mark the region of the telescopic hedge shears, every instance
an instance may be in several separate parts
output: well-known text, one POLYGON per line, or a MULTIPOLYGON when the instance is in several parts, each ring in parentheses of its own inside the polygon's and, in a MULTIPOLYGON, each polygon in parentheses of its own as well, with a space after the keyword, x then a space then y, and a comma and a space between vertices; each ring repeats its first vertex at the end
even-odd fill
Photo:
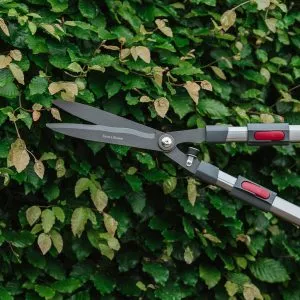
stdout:
POLYGON ((198 144, 203 142, 212 143, 246 142, 250 145, 282 145, 300 141, 300 125, 290 125, 286 123, 268 124, 249 124, 245 127, 236 127, 225 125, 210 125, 203 128, 175 131, 165 133, 105 111, 79 103, 57 100, 53 103, 63 110, 93 124, 51 123, 46 125, 53 130, 66 135, 86 140, 127 146, 163 152, 168 157, 201 180, 209 184, 215 185, 227 191, 232 196, 242 200, 264 211, 270 212, 296 225, 300 225, 300 207, 293 204, 281 198, 274 192, 241 176, 236 178, 222 171, 217 167, 211 164, 197 159, 198 149, 189 146, 187 153, 183 153, 176 145, 183 143, 193 143, 198 144))

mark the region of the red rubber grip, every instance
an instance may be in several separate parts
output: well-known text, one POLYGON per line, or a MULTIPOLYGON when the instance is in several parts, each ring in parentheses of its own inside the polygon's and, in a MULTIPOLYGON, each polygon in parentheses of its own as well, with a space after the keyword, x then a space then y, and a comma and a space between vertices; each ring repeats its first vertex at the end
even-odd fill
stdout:
POLYGON ((264 199, 268 199, 270 196, 270 192, 262 187, 257 185, 253 183, 248 181, 244 181, 243 183, 242 181, 241 187, 245 190, 254 194, 258 197, 264 199))
POLYGON ((285 133, 282 131, 256 131, 254 134, 255 141, 256 140, 273 141, 279 141, 284 140, 285 136, 285 133))

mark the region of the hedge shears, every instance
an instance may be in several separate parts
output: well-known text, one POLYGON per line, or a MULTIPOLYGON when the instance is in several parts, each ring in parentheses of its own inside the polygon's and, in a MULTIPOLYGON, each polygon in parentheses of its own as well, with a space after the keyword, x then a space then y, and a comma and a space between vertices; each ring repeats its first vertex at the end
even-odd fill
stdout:
POLYGON ((204 128, 191 129, 179 131, 163 132, 102 110, 80 103, 55 100, 54 104, 61 109, 92 124, 56 123, 48 123, 47 127, 57 132, 73 137, 85 140, 121 145, 163 152, 165 155, 198 178, 208 184, 217 186, 225 190, 232 196, 242 200, 264 211, 272 213, 296 225, 300 225, 300 207, 279 197, 276 192, 270 190, 242 176, 234 177, 222 171, 217 167, 209 163, 197 160, 198 149, 189 146, 187 153, 182 152, 177 146, 183 143, 189 143, 198 144, 203 142, 212 143, 246 142, 250 145, 285 145, 291 142, 300 142, 300 125, 290 125, 286 123, 258 124, 249 124, 245 127, 237 127, 225 125, 209 125, 204 128))

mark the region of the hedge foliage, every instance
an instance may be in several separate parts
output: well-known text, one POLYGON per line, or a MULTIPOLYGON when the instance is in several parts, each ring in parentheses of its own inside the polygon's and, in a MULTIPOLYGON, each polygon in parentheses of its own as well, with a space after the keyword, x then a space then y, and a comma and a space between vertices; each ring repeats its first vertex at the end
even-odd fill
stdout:
MULTIPOLYGON (((188 129, 221 123, 242 126, 250 122, 287 122, 300 125, 299 83, 300 71, 300 11, 298 1, 264 0, 185 0, 123 0, 25 0, 21 1, 1 0, 0 5, 1 50, 0 61, 0 175, 1 179, 0 234, 0 299, 163 299, 300 299, 299 231, 296 227, 242 203, 216 188, 196 181, 161 154, 123 147, 82 141, 51 132, 44 124, 61 119, 65 122, 79 122, 75 118, 52 107, 52 101, 57 98, 86 103, 164 131, 188 129)), ((200 158, 212 162, 233 175, 243 175, 281 193, 282 197, 299 203, 300 171, 299 146, 261 148, 232 143, 224 145, 200 145, 200 158)))

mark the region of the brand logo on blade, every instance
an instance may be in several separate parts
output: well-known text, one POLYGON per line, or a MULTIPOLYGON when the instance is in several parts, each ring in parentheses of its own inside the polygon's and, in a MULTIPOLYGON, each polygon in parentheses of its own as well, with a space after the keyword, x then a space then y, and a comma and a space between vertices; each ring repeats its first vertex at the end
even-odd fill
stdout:
POLYGON ((103 134, 102 137, 105 138, 113 140, 123 140, 124 138, 123 137, 119 137, 111 135, 107 135, 103 134))

